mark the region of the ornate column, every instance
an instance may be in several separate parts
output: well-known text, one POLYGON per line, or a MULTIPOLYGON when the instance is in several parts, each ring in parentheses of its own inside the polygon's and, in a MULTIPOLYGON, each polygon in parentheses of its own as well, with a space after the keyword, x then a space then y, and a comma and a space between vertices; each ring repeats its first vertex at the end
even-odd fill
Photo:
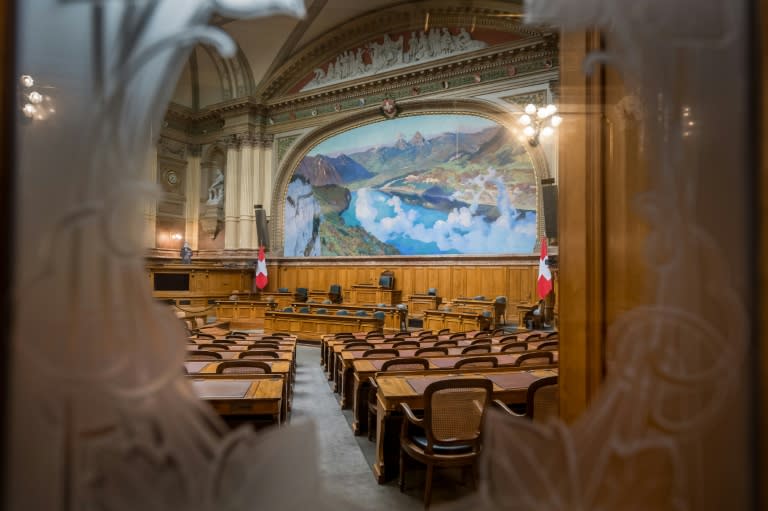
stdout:
MULTIPOLYGON (((157 199, 155 195, 147 194, 142 205, 144 220, 144 244, 145 248, 155 248, 156 244, 157 199)), ((147 152, 144 168, 144 177, 147 183, 156 185, 157 181, 157 148, 154 144, 147 152)))
POLYGON ((256 168, 254 158, 258 150, 258 140, 251 137, 247 137, 243 139, 241 147, 240 160, 239 191, 239 231, 238 248, 250 249, 255 248, 255 223, 253 206, 255 198, 253 185, 256 168))
POLYGON ((198 250, 198 236, 199 230, 198 226, 200 209, 201 175, 201 145, 188 145, 188 160, 186 176, 185 195, 186 200, 185 209, 185 239, 193 250, 198 250))
POLYGON ((239 136, 233 135, 226 140, 227 148, 227 157, 225 173, 225 191, 224 204, 225 226, 225 249, 230 250, 238 248, 238 240, 239 232, 238 228, 239 220, 239 199, 238 190, 240 159, 239 143, 240 141, 239 136))
POLYGON ((262 148, 260 158, 260 174, 262 179, 261 184, 261 202, 270 219, 272 215, 271 209, 273 178, 273 147, 274 135, 264 135, 262 139, 262 148))

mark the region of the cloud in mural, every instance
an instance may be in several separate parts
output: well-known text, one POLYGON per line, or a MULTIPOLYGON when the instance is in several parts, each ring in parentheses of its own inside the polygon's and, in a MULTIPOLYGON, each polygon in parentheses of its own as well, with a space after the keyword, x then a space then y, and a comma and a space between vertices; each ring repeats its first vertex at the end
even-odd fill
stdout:
POLYGON ((401 237, 409 238, 424 243, 435 243, 441 252, 482 253, 530 252, 534 244, 536 235, 535 215, 522 213, 511 207, 506 187, 493 168, 489 168, 487 173, 476 177, 466 183, 467 188, 472 191, 473 202, 467 207, 453 208, 444 219, 436 220, 431 226, 427 225, 417 210, 408 206, 397 196, 388 196, 367 188, 358 190, 355 213, 362 227, 382 241, 388 242, 401 237), (481 195, 486 192, 487 183, 497 188, 497 208, 500 216, 490 222, 483 216, 477 214, 481 195))

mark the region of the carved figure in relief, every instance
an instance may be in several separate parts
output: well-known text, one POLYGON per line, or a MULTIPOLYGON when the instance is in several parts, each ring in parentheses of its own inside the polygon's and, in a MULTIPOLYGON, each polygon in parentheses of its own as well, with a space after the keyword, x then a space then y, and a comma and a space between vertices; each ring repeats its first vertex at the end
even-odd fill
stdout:
POLYGON ((454 52, 454 40, 452 35, 447 28, 442 28, 441 45, 441 51, 443 55, 449 54, 454 52))
POLYGON ((213 205, 217 205, 223 203, 224 193, 224 176, 220 169, 216 169, 216 175, 213 181, 208 190, 208 200, 207 204, 213 205))
POLYGON ((185 241, 180 251, 180 256, 182 260, 182 263, 187 264, 191 264, 192 254, 193 256, 192 250, 188 243, 185 241))

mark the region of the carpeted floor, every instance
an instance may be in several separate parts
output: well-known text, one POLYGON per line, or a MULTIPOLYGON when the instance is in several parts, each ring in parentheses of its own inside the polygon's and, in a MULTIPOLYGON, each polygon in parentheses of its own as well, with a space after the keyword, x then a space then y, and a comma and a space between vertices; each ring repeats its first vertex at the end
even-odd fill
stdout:
MULTIPOLYGON (((375 457, 375 444, 368 441, 366 436, 354 436, 351 427, 351 411, 342 411, 338 403, 337 395, 333 393, 320 364, 319 347, 300 345, 297 349, 297 369, 291 420, 311 419, 317 426, 319 460, 317 462, 322 480, 329 492, 354 504, 353 508, 361 510, 423 510, 424 471, 416 467, 408 471, 408 481, 406 493, 400 493, 396 479, 380 486, 375 479, 371 468, 375 457)), ((470 493, 472 487, 461 483, 461 471, 445 470, 436 470, 434 479, 432 505, 458 499, 470 493)))

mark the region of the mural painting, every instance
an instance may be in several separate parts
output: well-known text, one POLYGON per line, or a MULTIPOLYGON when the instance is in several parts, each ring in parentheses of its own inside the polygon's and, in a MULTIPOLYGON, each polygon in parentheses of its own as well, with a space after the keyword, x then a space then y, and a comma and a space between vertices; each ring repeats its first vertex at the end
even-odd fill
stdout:
POLYGON ((505 127, 489 119, 471 115, 419 115, 382 121, 356 128, 324 140, 309 151, 296 168, 287 189, 284 216, 284 256, 418 255, 532 253, 536 238, 536 182, 532 163, 521 142, 505 127))

